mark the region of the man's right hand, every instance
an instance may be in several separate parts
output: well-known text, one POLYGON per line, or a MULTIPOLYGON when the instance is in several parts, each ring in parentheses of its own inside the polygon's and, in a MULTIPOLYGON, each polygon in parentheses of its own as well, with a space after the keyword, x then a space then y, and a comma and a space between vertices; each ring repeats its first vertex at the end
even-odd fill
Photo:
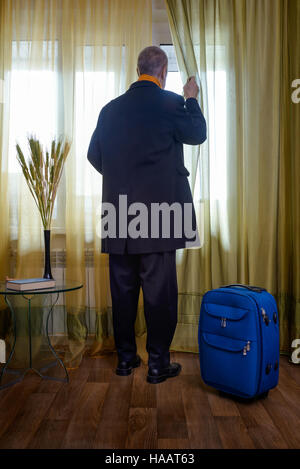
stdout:
POLYGON ((192 98, 190 97, 197 98, 199 92, 199 88, 195 80, 195 77, 193 76, 191 77, 189 77, 186 83, 183 88, 184 94, 185 99, 192 98))

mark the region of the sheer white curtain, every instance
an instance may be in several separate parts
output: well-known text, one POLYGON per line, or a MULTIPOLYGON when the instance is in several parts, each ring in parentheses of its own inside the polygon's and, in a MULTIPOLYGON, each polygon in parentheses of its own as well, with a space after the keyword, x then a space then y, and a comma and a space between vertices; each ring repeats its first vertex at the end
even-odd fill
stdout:
MULTIPOLYGON (((1 70, 0 78, 4 80, 4 104, 1 109, 1 212, 4 206, 7 231, 2 225, 0 231, 1 253, 7 257, 6 246, 16 247, 17 259, 17 269, 10 274, 20 277, 41 275, 43 264, 43 232, 39 215, 16 161, 15 142, 19 142, 22 148, 26 147, 26 135, 33 133, 46 147, 54 136, 66 135, 73 143, 60 186, 52 226, 52 247, 61 246, 66 248, 67 258, 66 279, 84 283, 82 292, 66 295, 67 321, 71 351, 70 357, 71 365, 78 364, 85 345, 87 331, 86 314, 89 322, 95 322, 97 348, 103 345, 106 339, 111 338, 108 272, 107 256, 100 254, 101 241, 97 234, 97 225, 100 219, 99 208, 101 200, 101 177, 87 161, 87 148, 101 108, 109 101, 126 91, 137 78, 136 69, 137 56, 140 50, 152 43, 152 0, 3 0, 1 3, 1 70), (87 278, 87 261, 95 274, 87 278)), ((6 265, 3 275, 8 274, 6 265)))

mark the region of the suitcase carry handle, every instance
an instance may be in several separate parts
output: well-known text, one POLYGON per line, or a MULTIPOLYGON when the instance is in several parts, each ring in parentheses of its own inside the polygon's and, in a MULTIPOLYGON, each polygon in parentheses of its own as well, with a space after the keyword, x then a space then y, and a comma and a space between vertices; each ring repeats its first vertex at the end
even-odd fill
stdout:
POLYGON ((223 288, 238 287, 247 289, 254 292, 260 293, 264 291, 266 291, 266 289, 262 287, 253 286, 241 284, 229 284, 231 285, 227 285, 220 287, 223 288))

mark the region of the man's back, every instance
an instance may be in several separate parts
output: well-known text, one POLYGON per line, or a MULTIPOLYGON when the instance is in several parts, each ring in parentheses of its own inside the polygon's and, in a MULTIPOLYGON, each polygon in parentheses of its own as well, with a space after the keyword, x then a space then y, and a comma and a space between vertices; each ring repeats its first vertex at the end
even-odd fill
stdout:
MULTIPOLYGON (((203 142, 206 138, 206 123, 196 99, 192 98, 185 101, 180 95, 160 89, 155 83, 148 81, 136 81, 124 94, 108 103, 101 111, 96 129, 93 135, 87 157, 97 170, 103 174, 103 192, 102 201, 112 203, 119 214, 119 195, 126 195, 128 206, 136 202, 143 203, 150 212, 152 203, 193 203, 187 177, 189 173, 184 167, 183 152, 183 143, 195 145, 203 142)), ((150 239, 150 232, 148 239, 128 239, 127 246, 128 252, 156 252, 185 247, 186 237, 165 239, 150 239)), ((104 238, 102 245, 102 252, 124 253, 125 240, 118 237, 114 239, 104 238)))

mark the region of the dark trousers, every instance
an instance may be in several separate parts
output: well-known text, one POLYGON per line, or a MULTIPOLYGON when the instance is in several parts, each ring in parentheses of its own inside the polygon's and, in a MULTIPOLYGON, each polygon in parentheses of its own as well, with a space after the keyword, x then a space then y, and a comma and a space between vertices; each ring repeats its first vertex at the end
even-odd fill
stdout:
POLYGON ((163 367, 168 366, 170 359, 169 349, 175 332, 177 321, 177 284, 175 251, 157 253, 141 254, 125 254, 121 255, 109 254, 110 280, 112 301, 114 336, 119 359, 129 361, 136 356, 136 346, 134 325, 136 318, 140 286, 143 291, 145 317, 147 328, 147 340, 146 347, 149 357, 148 363, 149 367, 163 367))

